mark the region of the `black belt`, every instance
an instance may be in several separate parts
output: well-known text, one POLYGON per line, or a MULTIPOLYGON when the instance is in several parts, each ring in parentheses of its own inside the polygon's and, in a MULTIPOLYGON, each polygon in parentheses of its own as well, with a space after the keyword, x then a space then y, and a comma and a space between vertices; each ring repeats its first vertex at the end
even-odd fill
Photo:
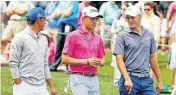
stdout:
POLYGON ((94 77, 98 74, 91 74, 80 72, 73 72, 70 74, 74 74, 81 75, 90 77, 94 77))

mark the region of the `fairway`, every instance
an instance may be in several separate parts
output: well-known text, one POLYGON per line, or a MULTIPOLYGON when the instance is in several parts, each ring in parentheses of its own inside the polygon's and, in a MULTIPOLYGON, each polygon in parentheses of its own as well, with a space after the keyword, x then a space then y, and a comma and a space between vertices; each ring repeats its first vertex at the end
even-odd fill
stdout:
MULTIPOLYGON (((113 67, 110 66, 111 60, 111 53, 107 52, 105 58, 105 66, 98 69, 98 74, 100 86, 100 91, 101 95, 119 95, 118 93, 118 89, 112 86, 113 80, 113 67)), ((2 66, 1 69, 1 95, 12 95, 12 80, 10 70, 8 66, 2 66)), ((70 88, 67 93, 63 93, 62 91, 66 83, 69 78, 69 74, 68 74, 61 72, 51 72, 52 76, 55 86, 59 92, 59 95, 72 95, 70 88)), ((158 55, 158 59, 161 71, 163 83, 165 85, 170 85, 172 82, 172 71, 167 69, 167 54, 163 56, 162 57, 159 53, 158 55)))

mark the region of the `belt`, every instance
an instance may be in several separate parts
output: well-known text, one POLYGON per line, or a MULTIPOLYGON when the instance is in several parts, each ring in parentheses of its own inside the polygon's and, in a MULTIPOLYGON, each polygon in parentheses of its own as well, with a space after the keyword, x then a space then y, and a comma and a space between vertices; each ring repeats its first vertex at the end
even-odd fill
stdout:
POLYGON ((151 75, 148 73, 144 73, 142 74, 140 73, 128 72, 129 75, 135 76, 141 78, 145 77, 149 77, 151 75))
POLYGON ((91 74, 80 72, 72 72, 71 74, 83 75, 84 76, 93 77, 97 75, 98 74, 91 74))

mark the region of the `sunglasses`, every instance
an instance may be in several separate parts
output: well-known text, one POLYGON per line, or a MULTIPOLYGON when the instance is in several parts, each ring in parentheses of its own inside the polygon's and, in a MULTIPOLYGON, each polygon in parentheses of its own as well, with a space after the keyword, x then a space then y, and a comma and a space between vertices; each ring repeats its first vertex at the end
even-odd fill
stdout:
POLYGON ((150 11, 150 9, 144 9, 144 11, 150 11))

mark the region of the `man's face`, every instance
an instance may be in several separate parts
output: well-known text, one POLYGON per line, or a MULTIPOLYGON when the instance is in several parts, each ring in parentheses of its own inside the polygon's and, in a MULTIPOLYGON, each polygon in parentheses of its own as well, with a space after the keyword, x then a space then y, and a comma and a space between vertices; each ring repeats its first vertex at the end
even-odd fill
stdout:
POLYGON ((87 17, 83 18, 83 22, 87 28, 88 29, 93 31, 95 29, 97 20, 97 17, 93 17, 85 16, 87 17))
POLYGON ((41 32, 43 30, 46 23, 46 18, 42 17, 43 18, 39 18, 37 22, 37 23, 39 27, 41 32))
POLYGON ((144 8, 145 13, 148 15, 150 15, 151 14, 153 10, 149 5, 145 5, 144 8))
POLYGON ((138 28, 136 27, 140 26, 141 18, 141 16, 139 15, 132 17, 134 16, 126 15, 126 20, 128 23, 131 29, 132 28, 138 28))
POLYGON ((127 6, 123 4, 121 7, 121 13, 124 17, 125 14, 125 11, 127 7, 125 7, 127 6))

